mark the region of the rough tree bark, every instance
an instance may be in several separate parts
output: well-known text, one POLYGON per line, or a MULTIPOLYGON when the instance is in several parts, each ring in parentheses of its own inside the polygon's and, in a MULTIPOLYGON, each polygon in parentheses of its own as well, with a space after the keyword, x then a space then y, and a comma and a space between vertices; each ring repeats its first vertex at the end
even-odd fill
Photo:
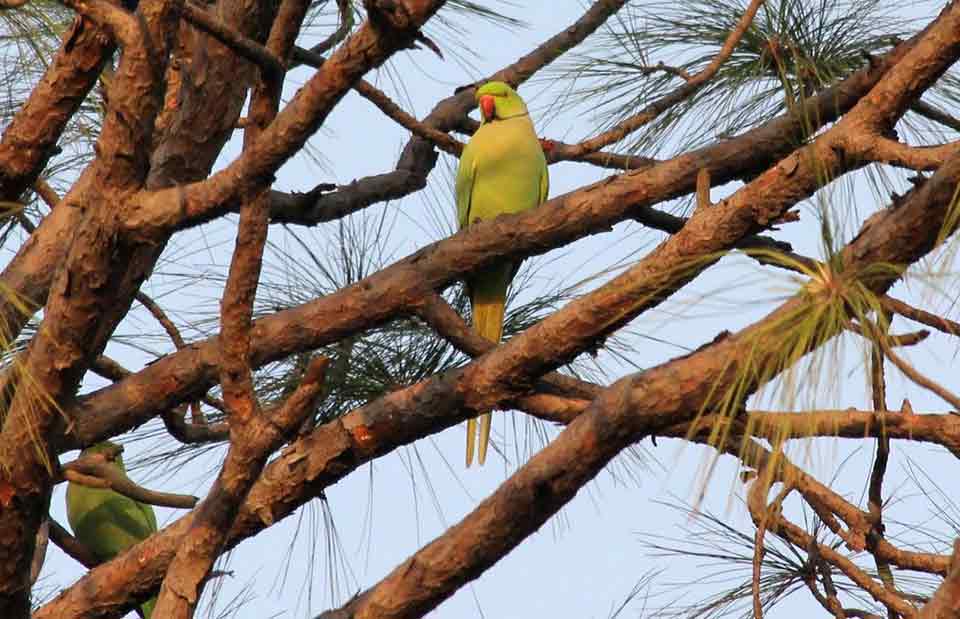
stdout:
MULTIPOLYGON (((58 459, 64 452, 116 436, 158 417, 180 416, 171 440, 227 440, 226 458, 206 497, 182 518, 89 573, 34 612, 32 617, 116 617, 158 593, 157 617, 192 617, 214 563, 224 552, 286 517, 363 464, 497 406, 565 425, 556 439, 520 467, 466 517, 328 617, 420 617, 503 558, 566 504, 618 454, 645 437, 670 436, 708 445, 757 473, 747 506, 757 528, 754 574, 759 581, 764 537, 778 536, 809 557, 807 580, 815 599, 833 616, 873 616, 843 607, 828 573, 842 573, 891 617, 953 617, 959 605, 955 553, 904 548, 883 536, 883 482, 891 438, 935 444, 960 457, 960 422, 951 413, 887 411, 883 359, 951 404, 956 396, 912 369, 892 348, 922 342, 928 334, 888 335, 890 314, 904 316, 956 337, 957 323, 885 295, 913 265, 945 244, 956 231, 960 149, 957 142, 916 146, 900 142, 895 130, 911 108, 953 126, 952 116, 920 101, 960 58, 960 2, 951 2, 923 29, 767 120, 741 133, 661 160, 605 151, 695 96, 713 80, 750 33, 764 0, 745 5, 709 62, 692 74, 660 64, 646 71, 670 71, 683 82, 611 127, 575 144, 543 140, 548 159, 619 168, 604 180, 572 190, 532 211, 473 225, 323 297, 253 320, 253 308, 270 224, 316 225, 422 190, 442 150, 455 155, 462 144, 450 134, 472 132, 473 86, 440 101, 419 121, 362 78, 402 50, 435 45, 422 30, 446 0, 363 0, 364 21, 352 29, 353 4, 337 1, 341 23, 326 42, 309 51, 296 47, 310 4, 302 0, 276 2, 149 0, 123 6, 106 0, 63 0, 77 15, 43 77, 0 136, 0 201, 19 201, 41 176, 61 137, 116 48, 121 51, 93 158, 0 272, 0 333, 14 339, 41 308, 42 322, 26 348, 4 366, 0 438, 0 617, 29 617, 36 534, 47 517, 52 488, 66 477, 58 459), (804 274, 807 284, 766 316, 693 352, 605 385, 570 378, 555 371, 665 302, 738 247, 804 274), (496 347, 476 337, 440 294, 467 274, 503 259, 539 255, 629 220, 667 233, 666 239, 627 269, 496 347), (221 300, 220 333, 185 345, 138 371, 119 370, 102 353, 175 234, 239 212, 236 245, 221 300), (254 370, 295 354, 308 353, 413 315, 472 359, 463 365, 397 388, 319 426, 305 423, 324 393, 328 358, 317 356, 283 402, 261 402, 255 389, 254 370), (352 87, 412 134, 391 171, 299 194, 274 190, 274 175, 308 142, 352 87), (858 233, 824 263, 793 254, 790 245, 768 235, 804 200, 875 163, 931 173, 868 218, 858 233), (749 411, 748 397, 848 330, 871 341, 874 410, 749 411), (781 454, 782 441, 808 436, 879 437, 867 510, 815 479, 781 454), (779 505, 795 492, 848 548, 872 554, 877 577, 786 518, 779 505), (945 579, 926 607, 896 588, 893 569, 923 571, 945 579), (225 415, 215 430, 198 416, 186 421, 185 407, 219 386, 225 415), (302 61, 316 70, 289 102, 279 100, 287 70, 302 61), (216 173, 210 173, 226 142, 243 126, 243 151, 216 173), (670 216, 657 206, 696 193, 696 207, 688 218, 670 216), (84 374, 95 367, 116 382, 78 397, 84 374), (797 337, 812 311, 825 307, 842 317, 797 337), (712 204, 709 187, 741 181, 727 198, 712 204), (768 495, 774 483, 783 487, 772 503, 768 495)), ((595 0, 577 21, 490 77, 520 85, 598 32, 628 1, 595 0)), ((50 539, 89 566, 95 562, 53 522, 50 539)), ((766 53, 775 54, 782 42, 768 40, 766 53)), ((763 611, 755 581, 754 608, 763 611)))

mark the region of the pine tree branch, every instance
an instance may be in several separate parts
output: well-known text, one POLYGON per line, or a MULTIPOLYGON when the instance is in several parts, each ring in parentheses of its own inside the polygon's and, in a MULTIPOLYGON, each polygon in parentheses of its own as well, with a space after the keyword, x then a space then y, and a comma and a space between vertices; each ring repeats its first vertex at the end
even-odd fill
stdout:
MULTIPOLYGON (((123 198, 144 185, 150 152, 142 145, 150 143, 156 118, 162 103, 162 83, 171 44, 176 0, 140 0, 138 17, 101 0, 88 0, 75 5, 105 24, 123 45, 114 88, 96 145, 96 157, 84 174, 97 189, 84 194, 84 205, 90 216, 83 217, 48 296, 43 321, 26 352, 22 367, 25 375, 30 377, 30 388, 17 389, 10 400, 0 437, 0 484, 17 498, 0 511, 0 529, 16 532, 0 541, 0 605, 0 616, 23 617, 29 610, 29 572, 17 569, 23 557, 32 557, 36 532, 47 512, 46 504, 55 471, 46 443, 60 420, 62 403, 74 397, 84 373, 103 349, 95 336, 103 318, 118 307, 128 307, 130 299, 119 300, 112 296, 115 290, 105 283, 117 265, 126 263, 116 224, 123 198)), ((84 183, 75 183, 73 193, 84 183)))
MULTIPOLYGON (((540 524, 621 449, 642 437, 694 416, 712 394, 738 378, 737 360, 746 357, 763 366, 781 354, 782 338, 769 336, 769 324, 782 325, 802 301, 796 298, 748 329, 713 343, 692 354, 620 381, 597 399, 555 441, 520 470, 469 518, 425 550, 430 557, 468 536, 471 547, 477 539, 488 540, 453 571, 434 575, 429 590, 410 599, 409 611, 430 608, 456 588, 494 562, 540 524), (497 535, 486 536, 473 525, 497 530, 497 535)), ((512 386, 493 378, 510 370, 508 347, 536 343, 542 354, 558 354, 531 329, 501 346, 499 350, 467 366, 398 391, 327 424, 295 442, 264 473, 247 498, 251 511, 241 510, 228 541, 228 546, 291 513, 297 505, 369 460, 416 439, 462 421, 475 411, 474 401, 483 406, 493 397, 508 397, 512 386)), ((933 248, 934 241, 942 236, 941 224, 960 173, 960 160, 954 159, 942 166, 930 181, 912 191, 895 210, 882 211, 841 255, 850 273, 860 273, 860 267, 879 262, 909 264, 933 248)), ((78 603, 97 590, 96 579, 125 573, 131 565, 139 565, 141 579, 118 588, 133 596, 161 575, 185 525, 178 522, 102 568, 93 571, 55 602, 37 612, 37 619, 54 616, 60 606, 78 603)), ((414 559, 409 572, 396 572, 379 592, 404 590, 428 570, 443 567, 414 559)), ((898 565, 932 565, 937 572, 936 559, 901 551, 890 561, 898 565)), ((873 276, 862 283, 881 295, 897 278, 892 273, 886 280, 873 276)), ((553 315, 570 317, 578 311, 571 304, 553 315)), ((359 597, 364 605, 378 598, 375 592, 359 597)))
POLYGON ((692 76, 685 78, 685 83, 676 90, 655 101, 636 114, 626 119, 607 131, 573 146, 568 149, 557 149, 551 153, 551 157, 557 160, 575 159, 594 152, 621 140, 626 136, 649 123, 670 108, 689 98, 709 82, 733 52, 752 22, 764 0, 751 0, 737 24, 729 34, 719 52, 705 69, 692 76))
POLYGON ((378 26, 368 19, 304 85, 251 146, 234 161, 207 179, 186 186, 139 193, 128 201, 123 225, 127 235, 141 243, 164 237, 178 228, 211 220, 221 215, 244 196, 252 192, 266 189, 272 176, 306 141, 320 126, 349 88, 368 70, 380 65, 395 52, 405 47, 414 39, 421 27, 446 0, 405 0, 388 11, 371 13, 378 26))
MULTIPOLYGON (((464 145, 453 138, 447 133, 436 129, 424 122, 419 121, 401 108, 383 92, 364 79, 360 79, 353 86, 354 90, 364 98, 371 102, 387 116, 409 131, 414 135, 430 142, 440 149, 454 156, 459 157, 464 145)), ((327 61, 324 57, 312 50, 294 47, 294 59, 309 66, 319 69, 327 61)))
MULTIPOLYGON (((300 196, 275 195, 272 221, 310 225, 340 218, 378 202, 400 198, 425 187, 427 177, 436 164, 437 154, 430 141, 415 136, 405 145, 395 169, 390 172, 362 178, 347 185, 338 187, 336 191, 317 195, 304 194, 300 196)), ((569 50, 580 44, 626 4, 626 0, 595 0, 584 14, 574 23, 561 31, 515 62, 494 73, 489 79, 505 81, 515 86, 521 84, 569 50)), ((424 126, 444 133, 457 129, 475 105, 472 89, 467 89, 439 102, 422 122, 424 126)))
MULTIPOLYGON (((258 321, 253 348, 256 362, 327 344, 344 335, 381 323, 412 305, 428 291, 436 289, 491 261, 557 246, 606 226, 644 206, 645 201, 661 199, 683 192, 685 179, 693 184, 695 173, 687 168, 693 153, 666 163, 673 174, 626 175, 609 179, 548 202, 545 206, 554 216, 543 219, 539 209, 475 225, 449 239, 427 247, 356 285, 295 309, 258 321), (299 341, 291 338, 287 326, 289 319, 304 320, 309 327, 298 330, 299 341), (257 352, 268 341, 271 353, 257 352)), ((629 313, 611 304, 612 320, 602 328, 609 330, 666 298, 673 289, 680 287, 721 256, 723 250, 740 241, 742 234, 777 218, 803 196, 812 194, 826 178, 838 177, 842 166, 858 164, 840 156, 836 148, 871 115, 896 112, 899 99, 894 97, 881 104, 861 107, 861 114, 851 114, 803 150, 809 154, 791 156, 712 209, 693 217, 683 228, 632 270, 616 279, 617 296, 633 305, 629 313), (679 274, 675 273, 677 263, 692 266, 679 274)), ((214 382, 214 362, 203 343, 170 356, 143 370, 137 378, 102 395, 108 401, 93 405, 123 412, 123 421, 88 414, 79 415, 78 435, 97 437, 109 427, 112 433, 144 416, 143 404, 149 402, 150 412, 160 403, 175 407, 179 393, 157 389, 155 378, 173 370, 181 375, 180 391, 200 391, 214 382), (100 431, 80 427, 87 418, 100 425, 100 431), (184 374, 180 366, 194 368, 184 374)), ((748 143, 731 140, 716 147, 717 163, 709 165, 715 180, 728 164, 747 168, 758 146, 790 129, 793 117, 785 117, 751 133, 748 143)), ((558 350, 569 350, 577 345, 566 337, 572 327, 565 326, 551 336, 558 350)), ((914 69, 910 63, 897 67, 897 78, 914 69)), ((941 65, 930 61, 925 70, 932 73, 941 65)), ((86 409, 92 398, 80 404, 86 409)))
POLYGON ((181 6, 181 15, 190 23, 218 40, 232 49, 240 56, 259 67, 266 79, 273 80, 281 79, 286 72, 286 68, 281 60, 273 54, 264 46, 246 37, 220 20, 205 9, 195 4, 190 0, 186 0, 181 6))

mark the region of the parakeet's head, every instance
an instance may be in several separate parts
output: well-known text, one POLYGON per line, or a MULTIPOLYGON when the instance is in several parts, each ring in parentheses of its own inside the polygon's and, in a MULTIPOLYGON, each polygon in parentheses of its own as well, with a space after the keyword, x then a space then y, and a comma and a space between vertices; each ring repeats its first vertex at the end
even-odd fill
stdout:
POLYGON ((111 452, 116 452, 117 454, 112 461, 122 469, 124 468, 123 461, 121 455, 123 448, 118 444, 108 441, 103 441, 87 448, 82 451, 81 455, 83 456, 100 453, 111 452))
POLYGON ((478 105, 481 111, 482 121, 484 123, 526 115, 528 112, 523 100, 507 83, 493 81, 486 83, 478 88, 475 95, 478 105))

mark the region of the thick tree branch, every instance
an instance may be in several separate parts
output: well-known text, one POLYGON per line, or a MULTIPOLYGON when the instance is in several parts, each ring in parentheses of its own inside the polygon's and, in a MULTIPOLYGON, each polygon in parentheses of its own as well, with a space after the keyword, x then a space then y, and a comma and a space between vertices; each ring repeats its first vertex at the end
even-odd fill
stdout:
POLYGON ((950 570, 945 580, 938 588, 934 596, 920 611, 917 619, 956 619, 960 613, 960 539, 954 543, 950 570))
MULTIPOLYGON (((542 208, 551 210, 551 218, 543 218, 538 210, 473 226, 445 241, 433 245, 347 289, 255 323, 252 361, 257 364, 332 342, 349 333, 379 324, 410 307, 429 290, 441 287, 472 270, 506 255, 522 256, 568 242, 587 233, 600 230, 648 205, 692 190, 697 171, 707 165, 717 183, 762 164, 786 145, 783 138, 809 126, 799 116, 784 116, 737 139, 727 141, 676 158, 643 173, 618 176, 550 201, 542 208), (293 332, 290 324, 303 325, 293 332)), ((811 157, 793 156, 730 199, 702 214, 697 225, 686 224, 683 234, 669 240, 634 270, 636 284, 650 283, 651 303, 665 291, 657 280, 657 264, 671 269, 692 259, 703 269, 726 243, 738 243, 742 234, 760 222, 775 220, 793 201, 813 191, 824 178, 824 166, 839 160, 827 133, 809 148, 816 149, 811 157), (739 219, 736 226, 728 226, 727 217, 739 219), (771 206, 765 213, 761 205, 771 206)), ((94 408, 102 412, 78 414, 77 434, 86 441, 136 422, 162 402, 164 410, 176 405, 185 394, 202 390, 215 381, 217 360, 209 344, 192 347, 161 360, 128 381, 81 402, 82 409, 94 408), (175 372, 178 390, 158 390, 156 378, 175 372)), ((882 73, 879 66, 849 78, 842 87, 827 90, 807 102, 806 116, 827 122, 882 73)), ((889 56, 891 63, 913 49, 906 43, 889 56)))
MULTIPOLYGON (((738 362, 747 352, 762 367, 780 356, 783 344, 780 327, 804 305, 803 297, 790 301, 754 326, 687 356, 620 382, 595 401, 561 436, 523 468, 464 522, 424 551, 429 558, 441 556, 457 538, 467 536, 474 551, 453 565, 412 560, 406 564, 410 572, 396 571, 385 588, 363 595, 353 607, 369 607, 384 591, 403 589, 423 575, 431 576, 429 591, 419 592, 399 614, 432 607, 458 586, 496 560, 542 522, 623 447, 646 434, 693 417, 716 392, 737 378, 738 362), (487 537, 488 527, 498 533, 487 537)), ((268 467, 249 495, 231 534, 231 544, 290 513, 295 507, 361 464, 398 446, 461 421, 474 412, 469 400, 485 403, 489 397, 472 395, 492 382, 494 392, 506 398, 513 388, 491 377, 502 370, 510 342, 539 341, 531 329, 468 366, 393 393, 298 440, 268 467)), ((875 263, 909 264, 931 249, 940 236, 943 217, 960 174, 960 161, 952 158, 926 184, 910 193, 898 209, 883 211, 841 255, 850 274, 875 263)), ((155 586, 184 525, 179 523, 115 560, 109 567, 114 578, 127 564, 140 566, 139 576, 124 587, 129 595, 143 586, 155 586)), ((59 606, 95 590, 96 569, 59 599, 41 610, 37 617, 51 617, 59 606)), ((892 274, 886 280, 872 276, 864 283, 880 294, 895 281, 892 274)), ((575 314, 569 305, 554 316, 575 314)), ((119 604, 130 604, 125 596, 119 604)))
POLYGON ((0 542, 0 615, 16 618, 29 615, 29 569, 19 569, 32 555, 36 531, 47 510, 55 468, 48 441, 59 422, 62 403, 73 398, 82 376, 105 345, 96 338, 98 329, 114 327, 101 321, 109 313, 108 306, 116 304, 112 278, 117 260, 123 259, 116 232, 118 206, 126 196, 143 185, 150 151, 142 146, 151 142, 155 119, 162 103, 162 83, 175 17, 175 0, 143 0, 139 6, 140 19, 98 0, 79 5, 107 23, 124 46, 106 116, 97 144, 97 156, 70 193, 77 199, 78 187, 95 180, 98 191, 85 193, 81 207, 86 210, 64 264, 57 275, 45 309, 44 320, 26 353, 22 371, 30 378, 30 387, 17 389, 10 402, 0 435, 0 486, 7 488, 8 503, 0 513, 0 528, 9 533, 0 542))
POLYGON ((266 188, 277 169, 302 147, 348 90, 366 71, 380 65, 394 52, 404 48, 413 40, 422 24, 443 4, 445 0, 405 0, 382 14, 383 24, 377 25, 369 20, 349 38, 302 88, 249 148, 235 161, 206 180, 186 186, 138 194, 128 205, 124 223, 126 233, 143 241, 165 236, 177 228, 210 220, 222 214, 248 193, 266 188))

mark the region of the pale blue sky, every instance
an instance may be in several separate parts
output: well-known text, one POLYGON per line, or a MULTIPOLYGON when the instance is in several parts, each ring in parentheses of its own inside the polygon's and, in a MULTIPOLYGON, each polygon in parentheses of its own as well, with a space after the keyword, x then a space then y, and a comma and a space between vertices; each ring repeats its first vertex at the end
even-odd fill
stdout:
MULTIPOLYGON (((464 430, 458 427, 399 451, 357 471, 327 493, 347 569, 337 568, 334 600, 318 503, 236 548, 225 567, 236 574, 222 581, 215 608, 220 608, 248 584, 251 598, 239 617, 310 617, 379 580, 401 561, 465 515, 519 465, 496 457, 483 469, 462 470, 464 430)), ((648 439, 640 445, 651 465, 646 470, 629 463, 637 481, 605 473, 580 494, 559 516, 471 585, 464 588, 430 615, 437 617, 607 617, 647 570, 663 570, 650 592, 658 592, 671 583, 694 581, 711 572, 708 560, 649 556, 639 534, 688 537, 681 528, 697 524, 658 501, 698 501, 708 451, 663 439, 654 448, 648 439)), ((714 268, 661 308, 638 319, 630 329, 661 341, 632 336, 633 360, 641 366, 655 365, 710 340, 722 329, 736 330, 760 317, 797 286, 786 276, 771 273, 743 258, 731 258, 714 268)), ((393 65, 408 85, 401 96, 387 79, 379 83, 419 118, 455 87, 498 69, 578 17, 583 3, 567 0, 556 2, 521 2, 524 8, 505 7, 531 24, 530 29, 513 32, 478 23, 463 40, 477 52, 475 73, 423 51, 399 54, 393 65)), ((278 179, 279 188, 305 190, 320 182, 343 182, 391 169, 408 134, 352 93, 343 101, 311 144, 326 159, 328 170, 299 157, 283 168, 278 179)), ((569 284, 590 276, 622 257, 651 247, 662 238, 661 234, 626 225, 567 247, 543 271, 569 284)), ((860 497, 874 445, 829 439, 797 444, 794 458, 824 480, 829 480, 852 449, 859 448, 838 479, 848 497, 860 497)), ((229 258, 235 222, 210 224, 179 239, 167 254, 196 249, 181 271, 222 273, 229 258)), ((700 505, 752 536, 733 461, 723 458, 700 505)), ((396 213, 391 242, 398 258, 431 240, 429 206, 420 195, 381 207, 396 213)), ((536 120, 558 95, 547 83, 522 88, 542 135, 571 141, 590 133, 590 119, 580 114, 559 114, 546 126, 536 120)), ((955 366, 956 341, 935 333, 929 345, 907 355, 934 378, 957 387, 955 366)), ((918 520, 928 505, 907 485, 903 452, 895 442, 886 489, 904 500, 896 513, 900 520, 918 520)), ((154 483, 163 489, 204 494, 222 450, 154 483)), ((189 289, 168 293, 183 282, 161 267, 147 288, 184 317, 211 291, 189 289)), ((834 377, 843 387, 834 404, 866 407, 858 356, 848 351, 834 377)), ((550 168, 554 196, 609 174, 586 165, 564 164, 550 168)), ((778 235, 807 255, 818 255, 816 224, 808 208, 801 223, 789 225, 778 235)), ((47 587, 67 584, 83 572, 80 566, 51 546, 44 574, 47 587)), ((945 410, 945 405, 894 375, 890 379, 891 407, 906 393, 917 410, 945 410)), ((430 177, 432 199, 453 214, 451 160, 446 156, 430 177)), ((704 583, 649 598, 651 609, 678 598, 687 602, 716 590, 716 585, 704 583)), ((941 449, 919 447, 908 451, 932 473, 950 463, 941 449)), ((791 617, 814 606, 803 590, 769 617, 791 617)), ((149 358, 124 346, 112 346, 109 352, 133 368, 149 358)), ((123 327, 123 332, 156 331, 149 318, 137 314, 123 327)), ((858 192, 857 207, 864 216, 878 203, 866 190, 858 192)), ((53 515, 65 523, 61 487, 53 500, 53 515)), ((956 477, 938 479, 948 493, 960 492, 956 477)), ((918 300, 923 287, 896 290, 897 295, 918 300)), ((287 89, 290 94, 310 73, 300 69, 287 89)), ((625 609, 625 617, 641 616, 642 599, 625 609)), ((612 364, 611 379, 634 370, 612 364)), ((501 436, 506 425, 498 413, 494 433, 501 436)), ((171 510, 159 510, 164 523, 178 515, 171 510)), ((236 153, 236 142, 221 159, 221 165, 236 153)), ((271 239, 283 244, 282 230, 273 230, 271 239)), ((714 188, 715 198, 734 188, 714 188)), ((824 406, 827 389, 816 388, 824 406)), ((899 323, 900 331, 919 328, 899 323)), ((748 579, 749 562, 740 574, 748 579)))

